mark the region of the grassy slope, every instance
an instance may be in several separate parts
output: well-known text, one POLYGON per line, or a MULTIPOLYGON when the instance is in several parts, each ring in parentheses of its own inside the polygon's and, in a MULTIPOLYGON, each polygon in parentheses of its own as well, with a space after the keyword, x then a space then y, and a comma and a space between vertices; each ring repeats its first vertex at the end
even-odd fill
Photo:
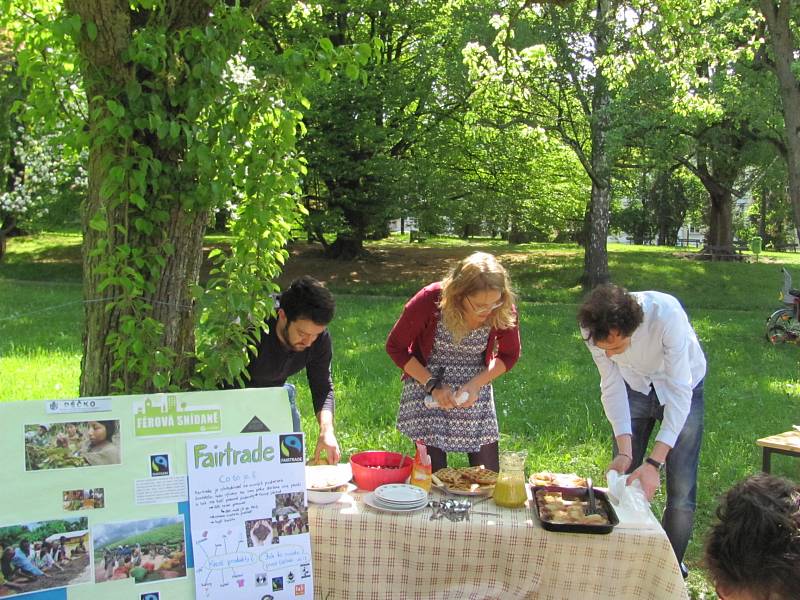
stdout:
MULTIPOLYGON (((677 295, 686 305, 708 357, 709 371, 706 382, 706 431, 701 462, 699 506, 695 539, 689 549, 689 563, 696 563, 701 553, 700 543, 712 517, 716 497, 736 480, 758 469, 761 456, 753 440, 800 422, 800 348, 770 346, 763 339, 763 321, 775 305, 781 281, 777 261, 783 261, 800 279, 800 254, 766 254, 760 263, 706 263, 677 258, 674 249, 611 246, 609 263, 615 280, 633 289, 660 289, 677 295)), ((503 255, 519 292, 523 355, 516 368, 495 384, 503 447, 528 449, 528 469, 574 471, 601 479, 608 456, 609 430, 598 401, 598 375, 574 327, 574 313, 582 293, 574 284, 580 272, 582 255, 574 246, 540 245, 509 246, 487 241, 475 246, 503 255)), ((80 357, 81 311, 79 277, 79 240, 73 236, 45 237, 32 240, 11 240, 9 261, 0 268, 0 400, 76 396, 80 357)), ((337 385, 339 442, 346 454, 366 448, 389 448, 411 452, 411 443, 393 429, 400 389, 399 373, 383 351, 384 341, 406 298, 428 280, 411 272, 393 281, 365 284, 332 281, 330 285, 338 294, 338 313, 331 327, 335 346, 334 379, 337 385)), ((310 401, 303 377, 298 378, 305 431, 316 436, 310 401)), ((798 462, 780 455, 774 459, 773 471, 798 480, 798 462)), ((693 572, 690 584, 695 596, 708 587, 700 575, 693 572)), ((386 243, 374 246, 378 249, 393 247, 386 243)))

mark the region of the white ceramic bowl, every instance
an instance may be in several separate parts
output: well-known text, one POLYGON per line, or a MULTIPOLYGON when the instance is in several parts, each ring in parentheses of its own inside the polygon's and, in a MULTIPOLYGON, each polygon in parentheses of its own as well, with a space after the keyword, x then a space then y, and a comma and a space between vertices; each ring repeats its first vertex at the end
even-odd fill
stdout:
POLYGON ((332 465, 307 465, 305 469, 306 481, 306 486, 309 490, 322 491, 329 491, 333 488, 347 484, 352 478, 352 470, 348 463, 332 465))
POLYGON ((310 489, 307 490, 307 497, 309 502, 316 504, 330 504, 338 501, 345 495, 355 490, 356 486, 352 482, 336 488, 340 491, 322 491, 310 489))

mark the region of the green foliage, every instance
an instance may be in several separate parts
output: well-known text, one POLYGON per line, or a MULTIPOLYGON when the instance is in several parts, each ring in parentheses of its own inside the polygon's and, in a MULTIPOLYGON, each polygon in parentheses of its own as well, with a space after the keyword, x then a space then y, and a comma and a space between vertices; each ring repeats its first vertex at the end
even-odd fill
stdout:
MULTIPOLYGON (((280 18, 280 6, 272 16, 219 2, 207 16, 177 26, 172 17, 183 9, 182 2, 137 3, 125 15, 129 29, 98 32, 98 20, 82 2, 66 2, 67 12, 49 2, 8 1, 5 22, 18 47, 19 72, 30 84, 30 98, 24 107, 26 119, 42 128, 53 127, 53 107, 63 104, 65 93, 54 81, 64 81, 73 105, 86 107, 73 114, 71 144, 74 149, 88 148, 90 156, 90 194, 86 205, 89 278, 96 282, 96 293, 117 325, 110 332, 89 330, 88 336, 100 335, 95 344, 111 346, 116 390, 174 389, 186 386, 193 372, 186 369, 186 351, 196 366, 194 385, 212 387, 222 379, 232 380, 241 370, 246 346, 253 341, 252 323, 260 323, 272 308, 268 297, 285 256, 284 245, 300 211, 297 205, 298 181, 306 169, 294 146, 304 128, 298 107, 309 105, 302 92, 314 68, 323 73, 345 64, 348 76, 358 75, 368 49, 359 46, 337 54, 323 41, 318 49, 305 42, 290 48, 275 48, 266 40, 259 19, 280 18), (186 314, 185 305, 168 308, 158 298, 166 275, 187 242, 175 237, 176 223, 200 219, 223 206, 231 210, 237 239, 228 253, 213 256, 214 269, 207 289, 198 287, 182 301, 197 307, 198 348, 178 349, 167 338, 168 313, 186 314), (98 44, 111 38, 115 45, 98 57, 98 44), (29 11, 35 18, 20 22, 14 15, 29 11), (89 101, 81 104, 81 89, 87 90, 89 101), (113 61, 110 71, 100 66, 113 61)), ((293 12, 290 18, 301 21, 304 15, 293 12)))
POLYGON ((75 531, 79 531, 88 529, 88 519, 84 517, 69 519, 60 519, 30 523, 23 525, 17 525, 0 528, 0 545, 4 548, 11 546, 16 546, 21 540, 26 539, 32 543, 43 540, 52 535, 75 531))

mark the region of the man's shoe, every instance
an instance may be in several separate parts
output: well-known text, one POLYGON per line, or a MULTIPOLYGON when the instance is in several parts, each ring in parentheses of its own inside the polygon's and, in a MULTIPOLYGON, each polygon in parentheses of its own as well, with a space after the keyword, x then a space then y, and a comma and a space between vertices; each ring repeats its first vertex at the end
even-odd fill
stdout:
POLYGON ((684 580, 688 578, 689 573, 688 569, 685 564, 682 561, 679 566, 680 566, 680 570, 684 580))

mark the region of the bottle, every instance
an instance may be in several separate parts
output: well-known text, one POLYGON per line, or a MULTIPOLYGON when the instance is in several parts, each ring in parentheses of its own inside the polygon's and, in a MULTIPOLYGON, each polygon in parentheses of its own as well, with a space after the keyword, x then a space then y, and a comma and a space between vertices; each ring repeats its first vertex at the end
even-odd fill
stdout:
POLYGON ((427 452, 426 446, 422 440, 416 440, 416 453, 412 467, 412 471, 409 483, 429 492, 432 484, 431 472, 431 459, 427 452))
POLYGON ((494 501, 497 505, 510 508, 515 508, 524 506, 527 499, 527 491, 524 470, 524 465, 527 454, 524 450, 519 452, 503 452, 500 456, 500 470, 493 494, 494 501))

